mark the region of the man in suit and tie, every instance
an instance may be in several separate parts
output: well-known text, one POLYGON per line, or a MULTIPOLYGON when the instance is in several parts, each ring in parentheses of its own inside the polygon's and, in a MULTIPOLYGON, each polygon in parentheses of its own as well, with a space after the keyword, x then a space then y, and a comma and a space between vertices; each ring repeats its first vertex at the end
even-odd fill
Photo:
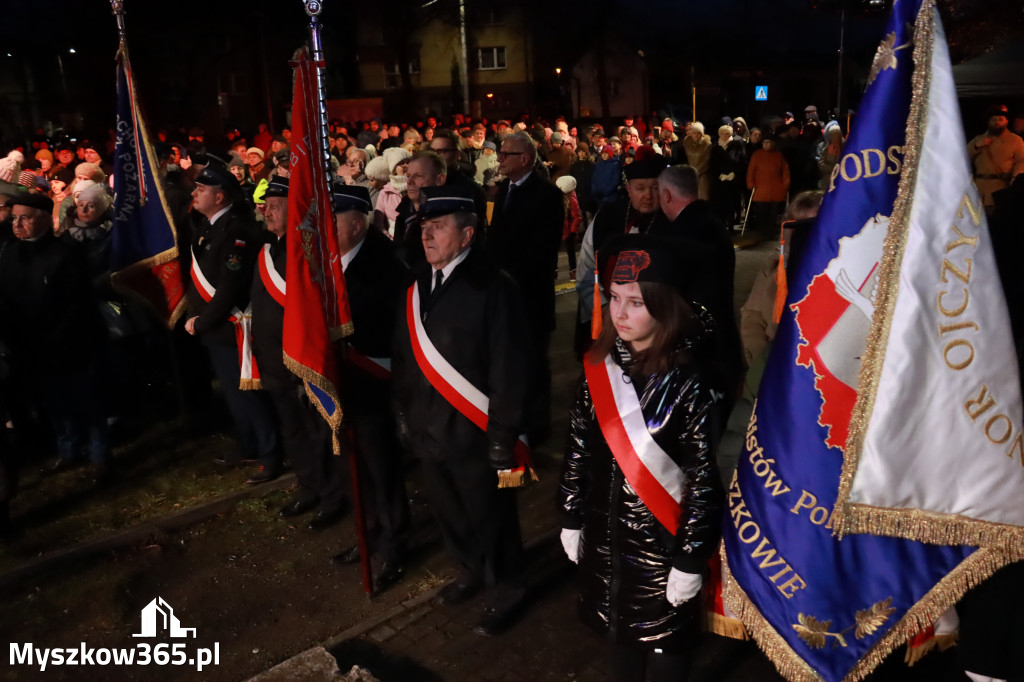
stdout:
POLYGON ((487 241, 488 249, 500 266, 520 286, 527 312, 527 330, 530 340, 533 371, 531 391, 531 412, 528 416, 527 433, 532 445, 539 445, 549 434, 551 379, 548 351, 551 333, 555 326, 554 303, 554 278, 564 219, 564 206, 560 190, 535 170, 537 150, 533 141, 527 134, 520 132, 505 136, 498 154, 499 172, 507 178, 499 185, 487 241))

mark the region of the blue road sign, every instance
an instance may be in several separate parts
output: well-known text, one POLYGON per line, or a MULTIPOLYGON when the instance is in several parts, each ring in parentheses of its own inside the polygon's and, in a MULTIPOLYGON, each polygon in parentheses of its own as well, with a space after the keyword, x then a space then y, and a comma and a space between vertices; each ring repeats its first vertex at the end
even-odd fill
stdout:
POLYGON ((759 85, 755 87, 755 101, 767 101, 768 97, 767 95, 768 87, 767 85, 759 85))

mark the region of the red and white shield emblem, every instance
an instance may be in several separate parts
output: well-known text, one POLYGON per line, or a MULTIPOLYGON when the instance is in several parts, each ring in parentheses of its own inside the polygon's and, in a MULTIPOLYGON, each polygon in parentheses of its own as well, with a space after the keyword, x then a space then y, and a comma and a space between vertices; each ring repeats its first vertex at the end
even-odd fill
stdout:
POLYGON ((852 411, 856 401, 861 361, 872 320, 879 265, 889 220, 886 216, 877 215, 868 220, 857 235, 839 240, 839 253, 822 273, 814 277, 803 299, 791 305, 802 342, 798 347, 796 361, 799 366, 812 368, 815 374, 815 386, 823 400, 818 422, 827 429, 826 445, 842 449, 846 443, 852 411))

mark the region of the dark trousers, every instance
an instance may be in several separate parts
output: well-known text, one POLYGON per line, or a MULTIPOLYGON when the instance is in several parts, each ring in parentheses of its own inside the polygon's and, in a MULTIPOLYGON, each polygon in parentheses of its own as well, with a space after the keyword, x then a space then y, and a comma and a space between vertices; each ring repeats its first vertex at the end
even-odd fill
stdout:
POLYGON ((764 236, 771 237, 779 235, 779 218, 785 206, 784 202, 759 202, 755 200, 752 205, 751 212, 748 223, 748 228, 752 228, 758 233, 764 236))
POLYGON ((384 561, 397 561, 402 553, 403 536, 409 526, 409 509, 403 474, 400 449, 391 414, 350 414, 348 418, 352 428, 353 448, 358 468, 360 493, 367 524, 368 538, 373 549, 384 561))
POLYGON ((495 587, 491 598, 510 601, 520 598, 525 592, 523 575, 524 559, 515 493, 514 489, 498 489, 496 473, 482 451, 474 456, 447 459, 438 461, 422 460, 423 481, 432 512, 441 529, 447 551, 460 566, 463 581, 484 580, 495 587))
POLYGON ((77 460, 85 450, 90 461, 95 464, 106 464, 110 457, 110 438, 102 396, 101 381, 95 362, 86 367, 57 377, 42 377, 38 384, 41 402, 52 424, 56 439, 58 456, 63 459, 77 460))
POLYGON ((210 343, 207 347, 214 373, 219 382, 228 407, 237 428, 243 458, 259 459, 261 465, 271 469, 278 469, 282 466, 277 425, 270 401, 263 391, 244 391, 239 389, 240 373, 239 361, 236 347, 210 343))
POLYGON ((619 645, 613 645, 609 652, 609 682, 682 682, 687 679, 690 658, 688 654, 662 652, 657 654, 654 650, 619 645))
POLYGON ((299 496, 305 501, 317 500, 322 510, 333 511, 342 507, 347 502, 347 496, 342 458, 333 455, 330 428, 313 406, 308 403, 301 384, 291 388, 267 391, 280 425, 280 435, 285 455, 290 461, 299 484, 299 496))
POLYGON ((564 240, 565 249, 568 259, 568 264, 570 271, 574 271, 577 266, 577 256, 576 243, 577 237, 576 233, 569 233, 564 240))

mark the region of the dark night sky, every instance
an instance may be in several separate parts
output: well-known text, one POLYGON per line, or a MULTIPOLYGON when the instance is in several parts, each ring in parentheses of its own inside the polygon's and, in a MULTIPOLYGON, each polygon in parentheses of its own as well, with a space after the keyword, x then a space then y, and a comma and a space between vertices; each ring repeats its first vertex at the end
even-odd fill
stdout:
MULTIPOLYGON (((832 7, 812 9, 812 0, 721 0, 703 1, 657 0, 562 0, 558 3, 523 0, 533 17, 539 45, 545 36, 557 37, 556 46, 538 56, 538 69, 546 58, 569 64, 595 36, 610 30, 647 55, 656 67, 722 66, 735 70, 791 59, 795 63, 836 64, 840 13, 832 7)), ((176 68, 183 91, 166 117, 200 118, 211 113, 197 110, 205 95, 188 91, 210 65, 233 56, 255 72, 264 53, 276 92, 274 106, 283 108, 289 86, 287 59, 304 38, 307 19, 300 0, 125 0, 129 42, 144 104, 156 100, 170 85, 160 81, 176 68), (265 42, 261 43, 255 29, 261 12, 266 26, 265 42), (241 36, 224 52, 222 39, 233 30, 241 36)), ((110 116, 114 105, 113 59, 117 46, 116 24, 107 0, 0 0, 0 64, 0 105, 19 85, 15 75, 26 58, 31 62, 38 90, 58 93, 40 99, 39 116, 56 121, 62 111, 83 111, 87 125, 110 116), (58 56, 64 66, 64 96, 60 96, 58 56)), ((954 59, 975 56, 1024 31, 1020 0, 942 0, 940 4, 949 30, 954 59)), ((349 36, 357 3, 325 0, 324 23, 327 29, 329 55, 342 55, 333 66, 330 97, 354 96, 349 36)), ((847 21, 847 57, 852 66, 866 69, 883 30, 885 13, 867 14, 852 12, 847 21)), ((423 0, 389 0, 394 12, 405 11, 423 0)), ((158 119, 163 112, 146 111, 150 119, 158 119)))

